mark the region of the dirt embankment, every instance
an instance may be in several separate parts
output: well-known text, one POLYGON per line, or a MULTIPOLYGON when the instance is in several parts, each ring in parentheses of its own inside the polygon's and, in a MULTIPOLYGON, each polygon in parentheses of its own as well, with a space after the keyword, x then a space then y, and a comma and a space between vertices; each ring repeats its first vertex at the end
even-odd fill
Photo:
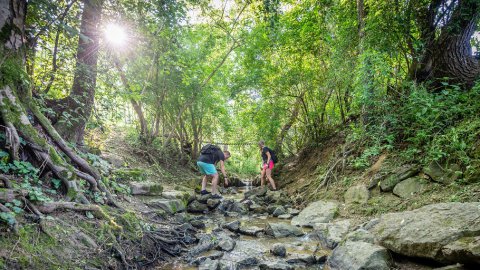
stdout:
MULTIPOLYGON (((355 168, 355 162, 362 154, 364 149, 345 140, 345 134, 340 132, 317 147, 304 149, 298 155, 287 160, 278 170, 277 178, 281 188, 285 189, 294 199, 297 204, 304 206, 313 201, 320 200, 333 200, 344 203, 351 194, 346 191, 358 189, 364 190, 366 198, 364 202, 345 204, 340 214, 346 217, 370 217, 390 212, 415 209, 428 204, 443 202, 467 202, 480 200, 480 183, 466 183, 459 177, 443 183, 428 174, 428 167, 417 161, 406 162, 394 152, 383 152, 369 159, 369 165, 362 168, 355 168)), ((444 171, 445 177, 453 172, 444 171)))

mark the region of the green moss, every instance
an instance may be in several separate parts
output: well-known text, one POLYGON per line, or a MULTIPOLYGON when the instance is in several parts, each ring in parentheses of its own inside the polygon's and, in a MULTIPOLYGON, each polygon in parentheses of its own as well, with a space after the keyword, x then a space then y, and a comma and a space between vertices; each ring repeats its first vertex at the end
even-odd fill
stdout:
MULTIPOLYGON (((58 256, 59 250, 63 246, 58 243, 56 239, 49 236, 41 232, 37 225, 27 225, 19 228, 18 236, 12 235, 5 235, 0 238, 0 249, 7 250, 12 250, 15 246, 15 252, 12 252, 8 260, 2 259, 0 262, 0 266, 2 269, 7 268, 11 265, 15 264, 19 265, 21 269, 59 269, 60 267, 69 268, 69 263, 65 264, 60 256, 58 256)), ((49 228, 52 230, 57 228, 49 228)))
POLYGON ((159 184, 155 184, 150 187, 150 193, 155 194, 161 194, 163 191, 163 187, 159 184))
POLYGON ((49 154, 52 161, 56 164, 63 164, 63 161, 61 157, 59 156, 54 148, 50 146, 49 154))
POLYGON ((147 180, 146 179, 146 174, 144 170, 140 169, 119 169, 114 172, 114 173, 117 179, 120 179, 126 181, 138 181, 138 182, 147 180))

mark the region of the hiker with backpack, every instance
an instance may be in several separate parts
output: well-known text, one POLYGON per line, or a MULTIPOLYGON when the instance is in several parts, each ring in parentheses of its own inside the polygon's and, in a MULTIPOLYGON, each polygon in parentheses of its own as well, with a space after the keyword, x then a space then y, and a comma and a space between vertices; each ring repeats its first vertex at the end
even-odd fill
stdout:
POLYGON ((274 165, 277 161, 276 155, 275 154, 273 150, 265 146, 265 142, 263 140, 258 143, 258 145, 260 149, 263 162, 261 174, 261 187, 265 186, 264 185, 264 177, 266 176, 269 181, 271 185, 273 190, 277 190, 276 189, 275 181, 274 181, 271 175, 274 165))
POLYGON ((212 190, 213 198, 223 198, 218 193, 217 188, 219 177, 216 167, 215 167, 218 162, 220 162, 220 169, 224 177, 224 182, 226 187, 228 184, 228 180, 225 168, 224 161, 230 157, 230 151, 222 151, 218 146, 210 144, 206 144, 201 150, 200 155, 197 160, 197 165, 200 171, 204 176, 202 181, 201 194, 204 195, 209 193, 206 188, 208 177, 212 177, 212 190))

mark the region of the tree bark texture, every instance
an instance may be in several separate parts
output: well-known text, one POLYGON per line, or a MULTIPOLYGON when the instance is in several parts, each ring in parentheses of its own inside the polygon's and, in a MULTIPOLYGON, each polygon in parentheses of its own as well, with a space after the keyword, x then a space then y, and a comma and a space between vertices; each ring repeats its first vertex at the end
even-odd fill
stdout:
POLYGON ((424 44, 425 48, 421 53, 419 65, 413 67, 411 76, 418 82, 432 81, 437 84, 441 81, 445 80, 449 83, 460 84, 465 89, 470 89, 480 76, 480 63, 472 54, 472 50, 470 40, 476 29, 478 23, 480 10, 480 1, 476 0, 459 0, 455 1, 441 0, 432 0, 429 6, 423 9, 417 18, 417 23, 421 30, 421 40, 424 44))

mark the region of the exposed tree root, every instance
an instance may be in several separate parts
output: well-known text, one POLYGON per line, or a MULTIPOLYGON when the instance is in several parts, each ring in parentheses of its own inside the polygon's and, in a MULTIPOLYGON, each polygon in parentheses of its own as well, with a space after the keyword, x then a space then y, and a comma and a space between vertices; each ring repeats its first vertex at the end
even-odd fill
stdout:
POLYGON ((4 187, 7 188, 12 188, 11 181, 12 179, 13 181, 13 177, 12 177, 8 175, 0 174, 0 182, 1 180, 4 184, 4 187))
POLYGON ((97 205, 90 205, 72 202, 58 201, 56 202, 49 202, 37 205, 36 206, 39 212, 43 214, 49 214, 59 210, 85 211, 91 211, 95 217, 109 221, 110 225, 116 229, 122 229, 108 214, 104 212, 102 208, 97 205))

